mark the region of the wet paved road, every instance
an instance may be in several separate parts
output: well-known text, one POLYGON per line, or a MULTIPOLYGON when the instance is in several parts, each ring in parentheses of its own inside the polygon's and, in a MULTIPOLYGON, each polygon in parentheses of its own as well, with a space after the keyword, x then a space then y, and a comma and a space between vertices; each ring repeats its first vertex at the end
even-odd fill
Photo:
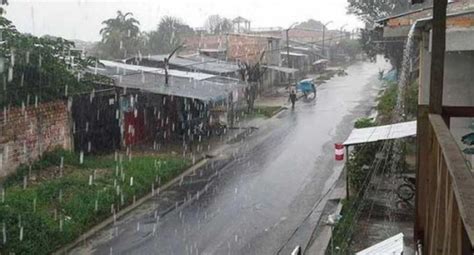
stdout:
MULTIPOLYGON (((335 180, 333 154, 333 143, 341 141, 348 135, 355 119, 365 115, 370 111, 378 92, 379 86, 377 79, 379 69, 386 67, 386 63, 359 63, 348 68, 348 76, 335 78, 319 88, 317 101, 313 103, 298 102, 295 111, 288 111, 269 121, 238 146, 229 147, 222 156, 228 160, 218 159, 214 160, 215 166, 197 173, 195 177, 184 180, 187 184, 195 187, 182 192, 189 198, 199 192, 198 196, 182 205, 175 202, 178 191, 164 192, 157 201, 152 201, 121 221, 115 226, 103 231, 89 245, 77 248, 73 253, 120 254, 276 254, 288 240, 314 205, 333 184, 335 180), (174 206, 179 209, 169 210, 174 206), (158 208, 158 214, 153 212, 158 208)), ((290 247, 283 247, 281 254, 288 254, 290 247)), ((298 243, 300 240, 291 240, 290 244, 298 243)))

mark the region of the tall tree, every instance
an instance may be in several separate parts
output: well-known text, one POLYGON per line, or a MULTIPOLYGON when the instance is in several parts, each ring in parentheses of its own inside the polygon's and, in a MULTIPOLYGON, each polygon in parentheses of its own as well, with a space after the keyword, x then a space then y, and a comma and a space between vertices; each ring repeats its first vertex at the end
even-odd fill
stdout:
POLYGON ((183 43, 186 36, 194 35, 194 30, 189 26, 176 17, 168 16, 164 16, 161 20, 156 31, 153 31, 147 34, 147 48, 149 53, 156 54, 165 54, 171 52, 183 43))
POLYGON ((210 15, 206 20, 204 26, 208 33, 217 35, 220 34, 228 33, 232 32, 233 28, 233 25, 231 20, 227 18, 222 17, 218 15, 210 15))
POLYGON ((101 23, 105 26, 99 31, 102 36, 101 47, 102 52, 106 58, 121 59, 137 53, 140 47, 140 43, 139 36, 140 36, 139 21, 134 18, 132 13, 128 12, 124 14, 120 11, 117 11, 117 15, 115 18, 107 19, 101 23))
POLYGON ((82 58, 81 52, 73 51, 74 43, 61 38, 49 36, 37 37, 27 34, 20 33, 11 22, 2 15, 0 15, 0 25, 2 28, 2 36, 0 46, 0 80, 3 88, 0 91, 0 108, 11 106, 30 105, 39 102, 59 99, 65 96, 71 95, 77 92, 88 92, 92 90, 93 84, 98 77, 84 72, 85 68, 95 64, 97 60, 90 58, 82 58))
POLYGON ((372 24, 378 19, 382 18, 398 13, 409 10, 411 5, 409 1, 405 0, 348 0, 349 5, 348 8, 348 12, 357 16, 363 21, 368 24, 372 24))

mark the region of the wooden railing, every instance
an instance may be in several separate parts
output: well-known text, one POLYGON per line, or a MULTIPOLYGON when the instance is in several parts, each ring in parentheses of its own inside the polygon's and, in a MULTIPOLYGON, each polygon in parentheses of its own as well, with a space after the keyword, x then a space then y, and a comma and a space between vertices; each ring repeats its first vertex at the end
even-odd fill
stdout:
POLYGON ((474 177, 465 160, 449 129, 441 116, 430 114, 429 118, 427 132, 421 134, 426 143, 419 143, 420 148, 419 165, 417 180, 417 199, 415 235, 424 254, 473 254, 474 240, 474 177))

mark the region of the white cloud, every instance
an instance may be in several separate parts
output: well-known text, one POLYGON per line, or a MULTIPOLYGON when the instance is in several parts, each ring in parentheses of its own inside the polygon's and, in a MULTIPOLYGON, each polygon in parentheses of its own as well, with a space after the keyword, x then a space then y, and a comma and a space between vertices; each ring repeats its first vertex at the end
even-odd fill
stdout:
POLYGON ((326 21, 333 20, 332 28, 336 28, 348 23, 347 29, 363 26, 355 17, 346 14, 346 0, 297 0, 287 1, 265 0, 244 0, 234 1, 212 0, 174 0, 170 1, 154 0, 71 0, 54 1, 40 0, 10 1, 10 5, 6 7, 8 18, 12 20, 19 30, 37 35, 51 34, 71 39, 96 40, 100 39, 99 31, 103 20, 114 16, 117 10, 134 13, 135 17, 140 21, 142 30, 152 30, 157 26, 159 19, 165 15, 177 16, 190 25, 194 27, 202 26, 206 17, 212 14, 217 14, 231 18, 238 16, 242 16, 252 21, 252 27, 274 27, 278 26, 285 27, 297 21, 303 21, 311 18, 317 20, 326 21))

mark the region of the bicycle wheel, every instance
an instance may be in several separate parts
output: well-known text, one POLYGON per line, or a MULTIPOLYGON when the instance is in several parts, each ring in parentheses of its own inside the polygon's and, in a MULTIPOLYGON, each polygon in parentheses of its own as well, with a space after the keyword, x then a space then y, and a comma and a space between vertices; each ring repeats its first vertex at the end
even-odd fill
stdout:
POLYGON ((401 199, 406 201, 410 200, 414 197, 415 193, 415 191, 411 185, 407 184, 401 184, 397 189, 397 196, 401 199))

